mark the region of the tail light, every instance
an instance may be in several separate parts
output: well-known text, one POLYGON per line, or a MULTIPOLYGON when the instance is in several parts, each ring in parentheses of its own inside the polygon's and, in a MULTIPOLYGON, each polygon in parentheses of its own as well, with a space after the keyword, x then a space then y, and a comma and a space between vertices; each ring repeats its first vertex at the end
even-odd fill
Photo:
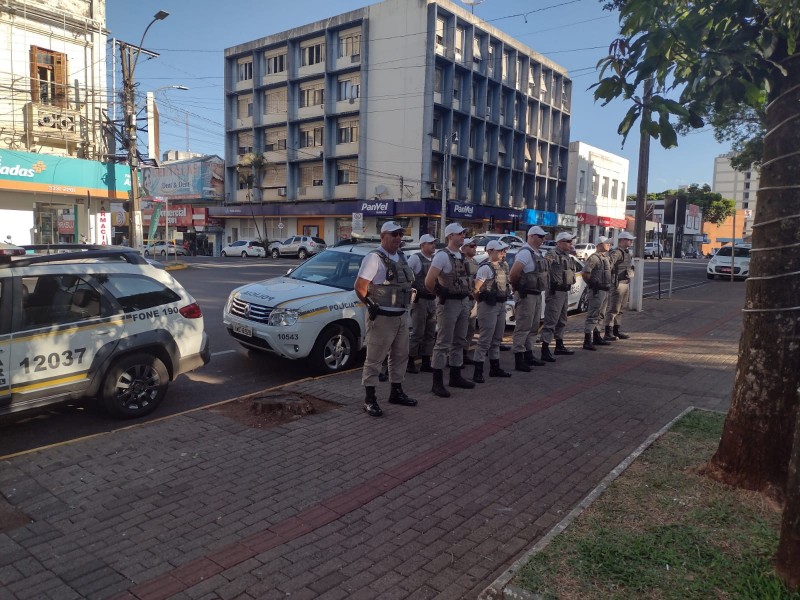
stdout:
POLYGON ((313 246, 311 247, 315 246, 315 242, 311 241, 310 244, 310 246, 313 246))
POLYGON ((179 309, 180 314, 184 317, 188 319, 194 319, 202 317, 202 312, 199 304, 195 302, 179 309))

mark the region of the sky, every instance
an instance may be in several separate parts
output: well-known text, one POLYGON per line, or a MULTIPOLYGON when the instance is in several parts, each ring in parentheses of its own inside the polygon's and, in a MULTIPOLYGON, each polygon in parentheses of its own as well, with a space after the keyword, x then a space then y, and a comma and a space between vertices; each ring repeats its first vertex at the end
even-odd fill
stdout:
MULTIPOLYGON (((368 5, 370 0, 230 0, 223 2, 208 0, 107 0, 108 36, 136 45, 156 11, 166 10, 171 16, 150 26, 143 47, 160 54, 155 58, 141 57, 134 72, 141 107, 146 91, 155 91, 160 111, 162 153, 166 149, 187 150, 224 156, 223 96, 223 53, 226 48, 368 5), (189 90, 157 89, 175 85, 186 86, 189 90)), ((622 100, 604 106, 594 101, 590 87, 599 78, 594 66, 607 54, 609 45, 618 32, 617 15, 602 10, 599 0, 485 0, 473 8, 476 15, 567 69, 573 81, 571 125, 571 141, 580 141, 624 157, 630 161, 628 191, 635 194, 637 183, 639 140, 638 129, 631 134, 623 147, 617 128, 628 107, 622 100)), ((694 183, 711 185, 714 157, 727 152, 730 147, 716 143, 709 128, 679 138, 679 147, 664 151, 654 139, 650 152, 649 192, 658 192, 694 183)))

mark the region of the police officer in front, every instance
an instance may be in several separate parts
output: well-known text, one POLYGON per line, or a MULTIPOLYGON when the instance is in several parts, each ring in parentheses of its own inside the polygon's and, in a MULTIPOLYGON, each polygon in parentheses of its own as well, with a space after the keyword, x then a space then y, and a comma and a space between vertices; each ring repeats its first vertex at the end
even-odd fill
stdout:
POLYGON ((445 229, 446 247, 436 252, 425 281, 426 289, 438 295, 437 312, 437 335, 432 357, 433 377, 432 393, 441 397, 450 397, 450 393, 444 385, 443 370, 449 360, 450 370, 449 386, 458 388, 471 389, 475 384, 463 378, 461 371, 463 364, 463 352, 467 342, 466 338, 471 299, 471 291, 469 283, 469 275, 460 249, 464 240, 465 230, 459 223, 450 223, 445 229))
POLYGON ((431 234, 424 234, 419 238, 420 252, 413 255, 408 259, 408 263, 415 275, 414 286, 416 296, 411 308, 411 318, 412 326, 407 373, 432 372, 431 360, 436 334, 436 295, 428 291, 425 287, 424 282, 431 265, 431 261, 436 249, 435 244, 437 240, 431 234), (421 367, 416 366, 416 357, 421 357, 421 367))
POLYGON ((550 345, 555 338, 556 346, 554 351, 556 355, 571 355, 575 352, 566 348, 563 342, 563 334, 567 323, 569 300, 569 291, 576 281, 576 274, 573 260, 570 255, 571 246, 573 237, 570 233, 562 232, 556 236, 556 249, 548 254, 550 279, 548 292, 546 296, 544 326, 541 335, 541 359, 546 362, 552 362, 556 360, 550 350, 550 345))
POLYGON ((611 288, 612 277, 610 261, 608 257, 609 243, 609 238, 600 235, 596 244, 596 252, 587 259, 582 272, 583 278, 590 290, 584 331, 585 335, 583 349, 595 351, 595 345, 610 345, 610 343, 602 338, 598 327, 604 320, 608 299, 608 292, 611 288))
POLYGON ((505 309, 510 287, 508 265, 505 261, 505 256, 508 245, 498 239, 487 242, 486 248, 489 258, 481 264, 477 272, 474 285, 474 294, 477 301, 477 318, 479 325, 479 335, 476 349, 474 353, 474 372, 472 380, 477 383, 485 383, 483 374, 485 361, 488 354, 490 364, 489 377, 508 377, 512 375, 500 368, 500 347, 505 329, 506 313, 505 309))
POLYGON ((549 288, 549 264, 540 249, 547 233, 539 226, 533 226, 528 231, 527 242, 517 253, 509 275, 512 286, 515 291, 515 326, 512 339, 515 358, 515 369, 519 371, 530 372, 532 366, 545 366, 545 362, 536 359, 533 354, 533 349, 540 322, 542 310, 542 293, 549 288))
POLYGON ((609 294, 608 307, 605 320, 605 331, 604 340, 613 341, 619 339, 629 339, 630 336, 620 331, 622 317, 629 300, 629 289, 630 281, 634 275, 634 270, 630 248, 635 237, 627 231, 622 231, 618 237, 618 246, 608 253, 612 268, 612 287, 609 294))
POLYGON ((403 228, 395 222, 387 222, 382 226, 380 235, 381 243, 380 247, 367 254, 363 260, 355 282, 355 293, 367 307, 369 317, 366 324, 365 344, 367 349, 362 375, 362 383, 366 389, 364 409, 370 416, 378 417, 383 413, 378 403, 375 390, 382 362, 388 356, 389 379, 391 383, 389 403, 415 407, 417 401, 408 397, 402 389, 409 349, 409 329, 408 308, 411 304, 414 275, 403 254, 399 249, 402 242, 403 228))

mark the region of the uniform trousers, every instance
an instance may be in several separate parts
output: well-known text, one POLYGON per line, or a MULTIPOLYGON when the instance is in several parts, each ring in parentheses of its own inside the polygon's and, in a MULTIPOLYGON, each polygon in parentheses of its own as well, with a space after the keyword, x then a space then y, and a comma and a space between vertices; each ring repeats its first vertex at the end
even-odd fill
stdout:
POLYGON ((377 315, 374 320, 367 319, 365 340, 366 348, 366 356, 362 372, 362 385, 370 387, 378 386, 378 376, 384 359, 388 356, 388 364, 389 382, 394 383, 403 383, 408 360, 409 340, 409 320, 407 311, 398 316, 391 316, 377 315))
POLYGON ((629 302, 629 280, 619 280, 617 286, 609 292, 608 308, 605 319, 605 326, 621 326, 623 313, 629 302))
POLYGON ((470 309, 466 339, 466 344, 465 349, 469 347, 474 337, 476 329, 477 315, 477 303, 474 298, 470 298, 470 309))
POLYGON ((569 292, 565 291, 555 291, 546 295, 544 325, 541 336, 541 342, 551 344, 554 338, 559 340, 563 339, 563 335, 568 318, 569 292))
POLYGON ((436 299, 431 299, 423 298, 418 296, 416 302, 412 304, 411 311, 411 323, 412 330, 410 336, 409 355, 412 357, 418 357, 422 356, 431 357, 436 337, 436 299))
POLYGON ((491 360, 496 360, 500 358, 500 348, 505 330, 506 313, 504 301, 498 301, 492 305, 484 301, 477 303, 478 340, 473 359, 476 363, 483 364, 487 357, 491 360))
POLYGON ((515 354, 533 350, 541 318, 542 305, 541 307, 542 298, 541 294, 527 293, 526 297, 522 298, 518 292, 514 292, 515 306, 515 326, 512 338, 512 349, 515 354))
POLYGON ((594 291, 590 289, 588 298, 587 309, 587 315, 585 323, 584 333, 592 333, 604 322, 608 301, 608 291, 604 290, 598 290, 594 291))
POLYGON ((467 345, 466 339, 471 300, 468 296, 462 299, 447 299, 444 304, 437 303, 437 335, 432 357, 431 365, 433 369, 441 370, 445 368, 448 363, 452 367, 463 367, 463 353, 467 345))

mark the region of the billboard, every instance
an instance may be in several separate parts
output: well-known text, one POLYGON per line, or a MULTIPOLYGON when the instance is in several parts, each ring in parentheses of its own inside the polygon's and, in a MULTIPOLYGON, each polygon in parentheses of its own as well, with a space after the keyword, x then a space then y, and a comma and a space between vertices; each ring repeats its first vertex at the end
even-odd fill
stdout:
POLYGON ((141 198, 146 201, 155 198, 167 198, 171 201, 184 200, 222 200, 224 196, 224 161, 216 156, 209 156, 171 163, 161 167, 142 167, 141 172, 141 198))

